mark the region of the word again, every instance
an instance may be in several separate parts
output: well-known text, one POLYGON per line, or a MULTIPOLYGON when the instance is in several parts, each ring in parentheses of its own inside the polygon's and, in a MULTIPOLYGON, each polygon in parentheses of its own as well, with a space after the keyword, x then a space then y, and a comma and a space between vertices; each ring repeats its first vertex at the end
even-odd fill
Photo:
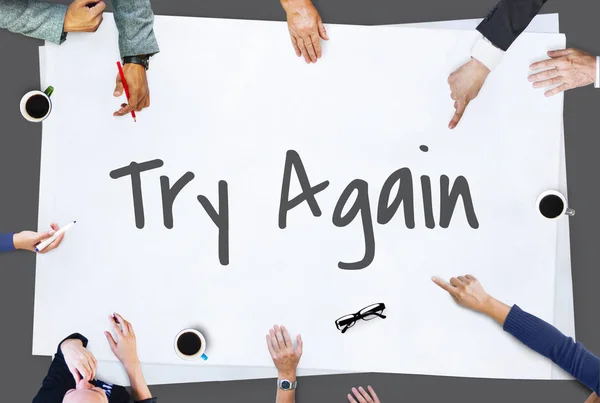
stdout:
MULTIPOLYGON (((339 261, 338 268, 346 270, 359 270, 368 267, 373 261, 375 254, 375 240, 372 216, 368 192, 369 186, 367 182, 361 179, 355 179, 345 188, 335 206, 332 218, 333 224, 337 227, 347 227, 360 214, 362 222, 365 250, 364 256, 360 261, 349 263, 339 261), (350 198, 356 192, 354 203, 346 213, 342 214, 350 198)), ((289 150, 286 155, 278 219, 280 229, 286 229, 288 212, 306 201, 314 217, 319 217, 322 213, 315 196, 329 186, 329 181, 324 181, 312 187, 299 154, 293 150, 289 150), (296 173, 302 192, 290 200, 289 196, 292 168, 296 173)), ((385 182, 380 193, 377 209, 377 223, 384 225, 390 222, 402 203, 406 228, 413 229, 415 226, 415 217, 412 173, 409 168, 401 168, 392 173, 385 182), (392 190, 397 183, 398 189, 391 202, 392 190)), ((449 227, 459 197, 462 198, 468 223, 473 230, 479 228, 479 223, 475 212, 467 179, 462 176, 457 177, 451 189, 449 177, 443 174, 440 178, 440 214, 439 225, 443 228, 449 227)), ((431 179, 425 175, 420 177, 423 198, 425 222, 427 228, 432 229, 436 227, 433 213, 431 179)))
MULTIPOLYGON (((229 219, 228 196, 228 183, 220 180, 218 184, 219 194, 219 212, 215 209, 207 197, 198 194, 197 199, 218 229, 219 234, 218 247, 219 260, 222 265, 229 265, 229 219)), ((137 229, 144 229, 145 221, 141 181, 141 173, 162 167, 164 163, 160 158, 142 163, 132 162, 127 166, 111 171, 110 176, 113 180, 128 176, 131 177, 135 221, 137 229)), ((173 205, 177 196, 186 185, 194 179, 195 175, 191 172, 187 172, 171 186, 169 177, 165 176, 160 176, 163 212, 163 219, 165 227, 169 229, 173 229, 173 205)))

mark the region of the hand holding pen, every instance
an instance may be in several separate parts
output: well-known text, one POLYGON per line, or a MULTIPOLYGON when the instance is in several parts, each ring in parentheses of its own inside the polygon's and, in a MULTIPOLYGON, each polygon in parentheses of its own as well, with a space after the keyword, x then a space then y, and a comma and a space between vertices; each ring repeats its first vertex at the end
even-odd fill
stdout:
POLYGON ((150 106, 150 95, 146 73, 146 69, 142 66, 137 64, 129 63, 122 67, 120 62, 117 62, 119 72, 116 79, 116 85, 113 96, 120 97, 125 92, 128 102, 121 104, 121 108, 112 115, 115 116, 123 116, 131 113, 136 122, 136 116, 135 111, 139 112, 143 109, 150 106))

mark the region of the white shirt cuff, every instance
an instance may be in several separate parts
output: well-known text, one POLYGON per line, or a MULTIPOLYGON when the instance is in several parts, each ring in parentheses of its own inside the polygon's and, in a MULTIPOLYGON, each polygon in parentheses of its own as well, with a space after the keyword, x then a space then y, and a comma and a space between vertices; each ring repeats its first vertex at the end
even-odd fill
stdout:
POLYGON ((495 46, 484 37, 479 38, 472 49, 471 56, 476 59, 482 63, 492 71, 499 65, 503 57, 505 52, 495 46))
POLYGON ((596 59, 596 75, 595 88, 600 88, 600 56, 597 56, 596 59))

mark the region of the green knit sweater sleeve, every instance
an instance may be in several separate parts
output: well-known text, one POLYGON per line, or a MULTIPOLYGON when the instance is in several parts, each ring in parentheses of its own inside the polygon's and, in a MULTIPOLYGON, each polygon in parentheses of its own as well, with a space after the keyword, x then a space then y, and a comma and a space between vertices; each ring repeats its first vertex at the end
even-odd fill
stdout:
POLYGON ((58 44, 62 43, 66 39, 66 35, 63 31, 64 21, 67 9, 66 5, 58 4, 35 0, 0 0, 0 28, 16 33, 39 39, 46 40, 58 44))

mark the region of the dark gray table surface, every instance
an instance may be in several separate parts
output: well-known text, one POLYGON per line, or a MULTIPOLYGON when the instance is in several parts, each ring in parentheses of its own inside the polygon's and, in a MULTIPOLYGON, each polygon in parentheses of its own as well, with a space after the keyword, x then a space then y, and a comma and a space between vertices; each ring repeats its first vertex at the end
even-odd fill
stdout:
MULTIPOLYGON (((565 130, 570 203, 578 212, 571 222, 571 243, 577 338, 591 350, 600 353, 600 322, 598 312, 600 296, 595 285, 600 281, 598 234, 600 215, 596 210, 600 199, 597 176, 600 166, 596 151, 599 144, 600 91, 589 87, 568 92, 565 99, 565 130)), ((38 48, 43 42, 0 31, 1 73, 0 102, 0 232, 36 229, 37 221, 41 125, 30 124, 19 115, 18 102, 26 91, 39 88, 38 48)), ((550 402, 583 402, 589 392, 575 381, 520 381, 381 374, 358 374, 354 375, 312 377, 301 378, 297 402, 344 402, 351 386, 372 384, 383 402, 550 402)), ((30 402, 38 389, 50 363, 50 358, 31 356, 35 267, 35 254, 20 251, 0 255, 0 310, 1 324, 0 391, 4 402, 30 402)), ((325 22, 368 25, 446 20, 484 17, 497 0, 429 0, 413 1, 317 0, 316 4, 325 22)), ((274 380, 155 386, 151 388, 161 402, 274 402, 275 386, 274 380)), ((269 20, 284 20, 285 16, 277 0, 207 0, 200 2, 185 0, 151 0, 156 15, 170 15, 269 20)), ((568 46, 580 48, 600 55, 600 2, 589 0, 550 0, 542 11, 546 13, 560 12, 561 32, 566 33, 568 46)), ((469 345, 456 345, 466 355, 470 354, 469 345)), ((64 320, 70 320, 68 312, 64 312, 64 320)), ((406 55, 410 62, 419 62, 406 55)))

